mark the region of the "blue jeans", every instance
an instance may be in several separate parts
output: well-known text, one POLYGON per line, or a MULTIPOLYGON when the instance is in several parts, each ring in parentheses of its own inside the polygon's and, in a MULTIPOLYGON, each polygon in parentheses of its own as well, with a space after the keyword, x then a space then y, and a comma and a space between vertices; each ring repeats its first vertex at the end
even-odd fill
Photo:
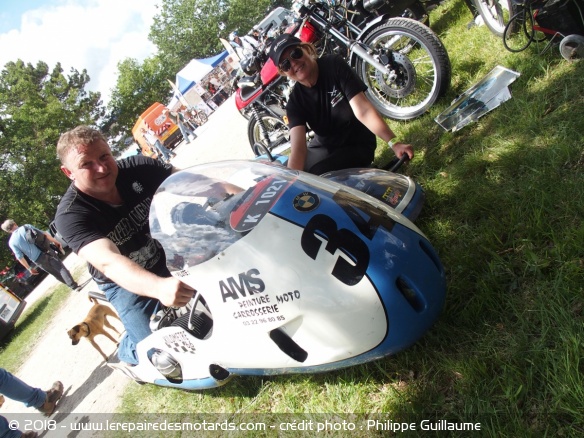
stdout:
POLYGON ((158 152, 163 157, 164 161, 168 161, 170 160, 170 156, 172 153, 169 149, 164 146, 159 140, 157 140, 154 145, 158 152))
MULTIPOLYGON (((28 385, 4 369, 0 367, 0 393, 9 398, 23 403, 28 407, 33 407, 37 408, 42 406, 46 399, 46 392, 38 388, 34 388, 28 385)), ((0 438, 16 438, 21 436, 22 432, 18 430, 11 430, 8 426, 8 422, 5 417, 0 416, 0 438)))
POLYGON ((191 142, 190 141, 188 136, 190 133, 193 137, 193 139, 196 138, 196 135, 192 129, 187 125, 189 124, 179 122, 178 125, 183 137, 187 144, 191 142))
POLYGON ((124 326, 126 331, 119 344, 118 351, 118 358, 122 361, 134 365, 138 364, 138 360, 136 352, 136 344, 151 334, 149 325, 151 316, 157 311, 161 305, 159 301, 155 299, 137 295, 126 290, 114 283, 106 283, 104 284, 98 284, 99 289, 104 292, 108 300, 116 310, 124 326))

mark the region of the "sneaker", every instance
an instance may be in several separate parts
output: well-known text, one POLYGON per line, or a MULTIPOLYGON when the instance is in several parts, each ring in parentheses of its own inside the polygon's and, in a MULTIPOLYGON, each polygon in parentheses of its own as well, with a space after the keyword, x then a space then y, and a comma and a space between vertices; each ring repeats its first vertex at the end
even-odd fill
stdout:
POLYGON ((37 409, 46 416, 50 416, 54 412, 56 405, 57 401, 59 401, 62 396, 63 392, 63 385, 60 381, 56 381, 50 389, 46 393, 46 399, 42 406, 38 407, 37 409))
POLYGON ((72 290, 76 292, 82 291, 83 287, 77 284, 76 284, 70 288, 72 289, 72 290))

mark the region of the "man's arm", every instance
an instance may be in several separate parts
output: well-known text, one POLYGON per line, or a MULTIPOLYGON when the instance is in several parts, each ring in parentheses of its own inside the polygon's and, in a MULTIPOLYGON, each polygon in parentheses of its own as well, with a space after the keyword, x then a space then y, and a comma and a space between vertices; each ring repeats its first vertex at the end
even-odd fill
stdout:
POLYGON ((85 245, 77 254, 92 265, 110 279, 120 286, 138 295, 158 299, 164 306, 185 306, 193 296, 195 291, 189 286, 172 277, 162 278, 150 272, 120 253, 117 247, 108 239, 102 238, 85 245))
POLYGON ((49 241, 50 242, 54 244, 61 252, 62 250, 62 246, 60 242, 54 238, 53 237, 50 233, 46 232, 43 232, 43 233, 49 241))
POLYGON ((31 267, 26 260, 25 256, 21 258, 18 259, 18 260, 24 268, 25 267, 31 274, 35 275, 38 275, 38 271, 34 268, 31 267))

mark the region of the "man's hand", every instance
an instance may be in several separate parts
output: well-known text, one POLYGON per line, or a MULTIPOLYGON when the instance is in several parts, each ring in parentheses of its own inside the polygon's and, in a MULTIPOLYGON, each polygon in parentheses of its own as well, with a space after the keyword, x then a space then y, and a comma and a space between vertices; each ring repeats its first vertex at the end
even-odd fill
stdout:
POLYGON ((34 268, 30 268, 29 271, 31 275, 37 275, 40 273, 34 268))
POLYGON ((196 291, 192 288, 184 283, 173 277, 169 277, 165 278, 160 278, 156 290, 156 298, 164 305, 168 307, 182 307, 189 303, 189 301, 193 298, 196 291))

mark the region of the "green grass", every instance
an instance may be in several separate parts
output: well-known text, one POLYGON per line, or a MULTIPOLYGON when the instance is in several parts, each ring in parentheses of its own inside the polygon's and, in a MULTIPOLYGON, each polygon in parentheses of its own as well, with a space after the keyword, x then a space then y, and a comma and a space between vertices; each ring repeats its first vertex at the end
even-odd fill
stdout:
MULTIPOLYGON (((417 158, 404 170, 424 186, 428 199, 418 224, 438 250, 447 272, 448 294, 443 314, 432 330, 413 347, 397 355, 372 363, 326 374, 267 377, 240 377, 219 389, 190 393, 152 386, 132 387, 125 395, 121 412, 210 413, 386 413, 391 420, 435 418, 463 421, 481 421, 483 436, 569 436, 581 434, 584 423, 583 297, 584 263, 584 188, 583 183, 584 157, 582 135, 584 115, 584 63, 567 63, 555 48, 541 57, 534 46, 524 53, 512 54, 485 27, 465 29, 472 17, 462 2, 451 0, 431 13, 432 27, 439 34, 449 53, 453 70, 451 90, 424 117, 408 122, 388 121, 400 140, 414 144, 417 158), (457 133, 444 132, 433 120, 452 100, 500 64, 522 74, 510 87, 513 98, 457 133)), ((380 163, 389 160, 390 152, 378 147, 380 163)))
MULTIPOLYGON (((2 367, 13 373, 25 362, 30 352, 34 350, 37 342, 43 333, 46 326, 50 325, 54 315, 61 309, 63 304, 69 297, 71 290, 63 284, 60 284, 51 288, 44 297, 33 304, 34 305, 27 306, 15 325, 14 330, 9 333, 0 343, 0 363, 2 367)), ((85 267, 78 267, 72 274, 74 278, 79 278, 86 269, 85 267)))
MULTIPOLYGON (((561 58, 557 48, 541 56, 534 46, 519 55, 506 52, 501 42, 484 27, 465 29, 472 17, 461 1, 450 0, 431 13, 432 27, 440 35, 450 55, 453 73, 451 90, 424 117, 408 122, 388 121, 400 140, 414 144, 417 156, 404 171, 425 187, 427 202, 417 223, 439 252, 447 273, 448 297, 441 318, 420 342, 399 354, 372 363, 323 374, 236 378, 222 388, 192 393, 149 385, 131 385, 125 395, 119 414, 146 413, 177 414, 166 418, 190 421, 196 413, 225 413, 231 418, 251 413, 298 414, 335 413, 342 419, 353 413, 398 421, 417 421, 427 418, 482 422, 481 436, 506 437, 581 436, 584 429, 584 189, 583 178, 584 62, 569 63, 561 58), (447 133, 433 121, 455 98, 499 64, 522 74, 510 87, 513 98, 457 133, 447 133)), ((390 153, 379 148, 379 162, 387 161, 390 153)), ((475 436, 467 432, 457 436, 475 436)))

